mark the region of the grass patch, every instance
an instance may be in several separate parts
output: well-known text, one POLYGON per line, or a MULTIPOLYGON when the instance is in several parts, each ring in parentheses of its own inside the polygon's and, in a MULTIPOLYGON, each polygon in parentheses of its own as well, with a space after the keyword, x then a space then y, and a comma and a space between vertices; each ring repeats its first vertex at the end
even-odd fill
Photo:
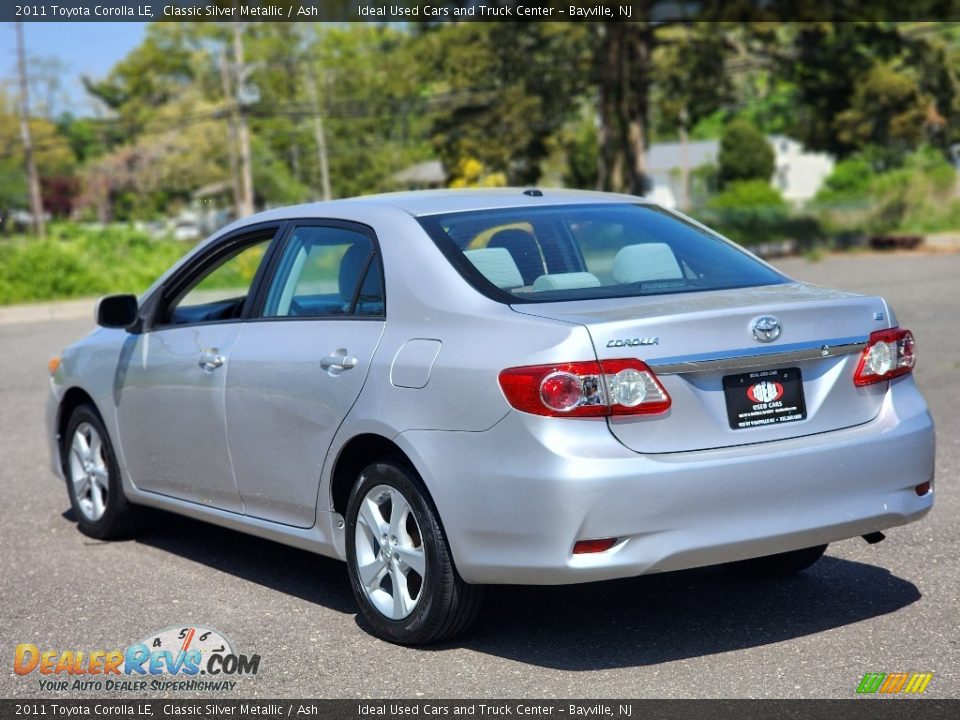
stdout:
POLYGON ((192 245, 169 239, 153 239, 144 233, 130 228, 114 227, 96 229, 70 224, 58 224, 50 227, 48 236, 44 241, 22 235, 0 240, 0 305, 85 297, 124 292, 140 293, 189 249, 192 245))

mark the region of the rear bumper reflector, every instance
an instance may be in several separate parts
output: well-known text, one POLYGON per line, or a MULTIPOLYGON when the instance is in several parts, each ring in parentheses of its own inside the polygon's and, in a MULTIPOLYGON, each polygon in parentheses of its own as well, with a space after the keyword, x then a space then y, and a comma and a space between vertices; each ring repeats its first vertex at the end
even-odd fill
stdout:
POLYGON ((605 552, 614 546, 617 542, 617 538, 604 538, 600 539, 585 540, 576 542, 573 549, 573 554, 588 554, 605 552))

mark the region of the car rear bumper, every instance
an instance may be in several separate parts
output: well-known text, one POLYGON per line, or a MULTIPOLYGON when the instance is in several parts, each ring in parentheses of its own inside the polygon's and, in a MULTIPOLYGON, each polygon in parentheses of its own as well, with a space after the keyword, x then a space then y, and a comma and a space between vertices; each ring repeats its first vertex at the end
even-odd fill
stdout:
POLYGON ((639 455, 619 444, 602 420, 544 418, 513 412, 486 432, 407 431, 396 439, 421 470, 439 512, 459 571, 467 582, 502 584, 564 584, 608 579, 715 564, 793 550, 849 538, 918 520, 933 507, 933 491, 918 497, 914 487, 934 478, 934 424, 911 377, 892 381, 879 415, 866 425, 805 437, 722 449, 654 455, 639 455), (573 556, 572 547, 577 540, 618 537, 617 545, 604 553, 573 556))

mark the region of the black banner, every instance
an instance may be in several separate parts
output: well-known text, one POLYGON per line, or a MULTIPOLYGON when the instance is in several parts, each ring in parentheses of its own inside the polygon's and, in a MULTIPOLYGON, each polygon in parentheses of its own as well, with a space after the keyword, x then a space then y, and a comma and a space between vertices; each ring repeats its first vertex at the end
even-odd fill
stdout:
POLYGON ((587 22, 762 21, 783 22, 800 21, 913 20, 917 21, 960 20, 960 0, 876 0, 872 2, 837 2, 833 0, 745 0, 736 3, 729 0, 439 0, 236 0, 68 0, 21 2, 3 1, 0 5, 0 21, 49 22, 105 22, 157 21, 244 22, 259 21, 282 22, 324 21, 353 22, 399 22, 516 21, 587 22))
POLYGON ((440 718, 466 718, 490 720, 496 718, 578 718, 585 720, 780 720, 795 718, 806 720, 892 720, 903 718, 914 720, 938 720, 957 717, 960 712, 960 700, 949 700, 860 698, 853 700, 532 700, 282 700, 249 699, 223 700, 211 699, 177 700, 0 700, 0 720, 11 718, 153 718, 157 720, 180 718, 230 718, 238 720, 270 718, 319 718, 323 720, 370 720, 374 718, 421 720, 436 720, 440 718))

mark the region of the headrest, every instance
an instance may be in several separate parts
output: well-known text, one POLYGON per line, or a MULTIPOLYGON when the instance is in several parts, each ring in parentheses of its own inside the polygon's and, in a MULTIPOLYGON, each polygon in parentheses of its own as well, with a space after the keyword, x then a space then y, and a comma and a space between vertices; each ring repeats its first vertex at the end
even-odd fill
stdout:
MULTIPOLYGON (((342 257, 339 270, 339 291, 342 299, 348 303, 352 301, 359 277, 371 252, 370 247, 358 243, 350 246, 342 257)), ((367 273, 361 295, 379 294, 379 288, 375 286, 379 283, 379 277, 374 273, 367 273)))
POLYGON ((503 289, 521 287, 524 283, 516 263, 508 250, 504 248, 492 248, 488 248, 464 251, 465 256, 488 280, 499 288, 503 289))
POLYGON ((613 276, 617 283, 624 284, 660 280, 683 279, 683 273, 671 248, 666 243, 642 243, 623 247, 616 255, 613 267, 613 276))
POLYGON ((562 273, 543 275, 537 278, 533 285, 533 290, 537 292, 541 291, 574 289, 600 287, 601 281, 594 275, 588 272, 573 272, 569 273, 562 273))

